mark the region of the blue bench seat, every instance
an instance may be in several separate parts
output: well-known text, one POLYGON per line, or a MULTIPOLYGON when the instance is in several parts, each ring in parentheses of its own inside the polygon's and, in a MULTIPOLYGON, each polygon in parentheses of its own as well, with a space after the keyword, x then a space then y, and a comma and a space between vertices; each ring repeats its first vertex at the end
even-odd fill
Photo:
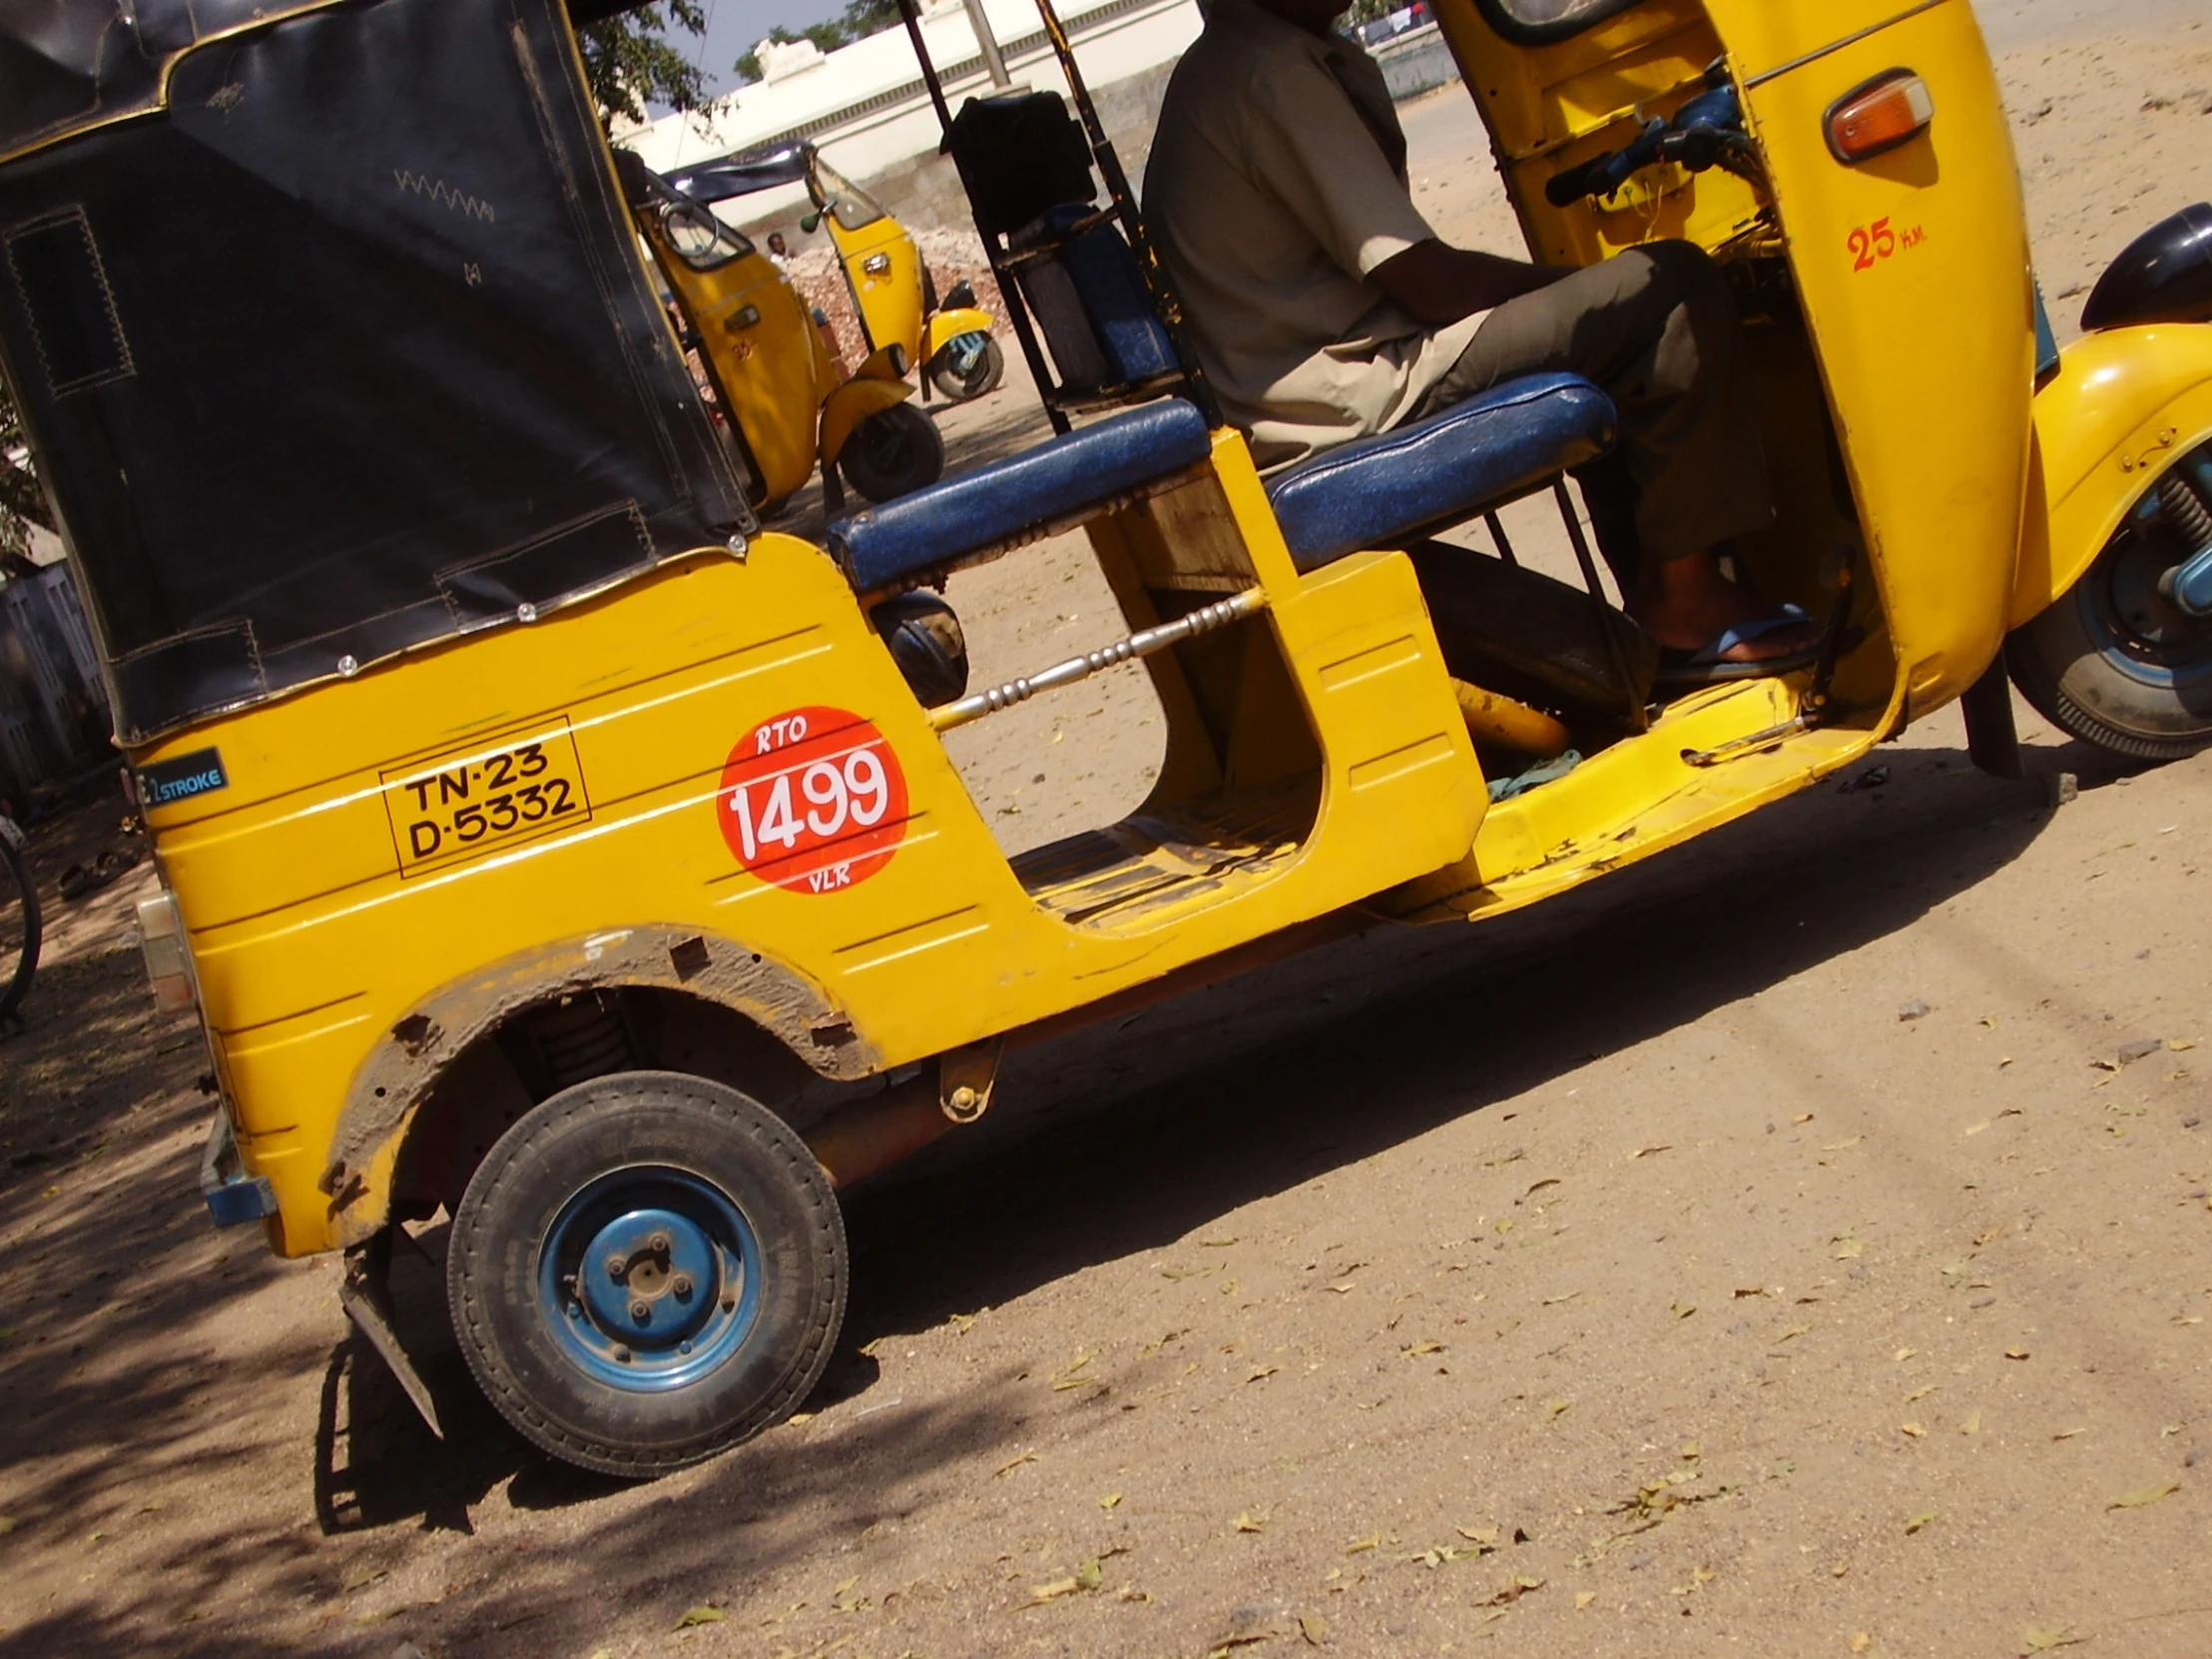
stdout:
MULTIPOLYGON (((1519 378, 1414 424, 1334 448, 1268 480, 1268 493, 1297 568, 1308 572, 1360 549, 1398 546, 1411 533, 1467 516, 1606 452, 1613 440, 1617 413, 1603 390, 1576 375, 1546 374, 1519 378)), ((1167 398, 1112 416, 1000 461, 836 521, 828 527, 828 545, 857 591, 870 592, 906 586, 1072 522, 1127 492, 1202 463, 1211 453, 1211 436, 1201 412, 1186 399, 1167 398)))
POLYGON ((1041 533, 1046 526, 1080 516, 1118 495, 1203 462, 1211 453, 1211 432, 1196 405, 1170 397, 1103 419, 1008 458, 841 519, 827 528, 828 545, 857 591, 868 592, 907 584, 1041 533))
POLYGON ((1400 546, 1409 534, 1448 523, 1521 494, 1554 474, 1602 455, 1613 443, 1618 415, 1609 397, 1592 382, 1570 373, 1548 373, 1517 378, 1420 421, 1331 449, 1270 479, 1266 487, 1295 564, 1309 572, 1357 550, 1400 546))

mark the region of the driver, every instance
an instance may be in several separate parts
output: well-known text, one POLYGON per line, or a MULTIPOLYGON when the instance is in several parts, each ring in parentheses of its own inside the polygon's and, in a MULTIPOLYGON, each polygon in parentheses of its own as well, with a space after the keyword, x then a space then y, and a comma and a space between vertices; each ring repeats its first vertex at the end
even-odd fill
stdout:
POLYGON ((1779 672, 1812 660, 1816 633, 1797 609, 1774 610, 1723 576, 1717 554, 1729 540, 1775 520, 1740 325, 1720 268, 1690 243, 1658 242, 1570 272, 1444 245, 1411 204, 1405 142, 1379 66, 1332 27, 1346 0, 1213 0, 1203 33, 1173 71, 1145 177, 1144 208, 1155 243, 1182 296, 1194 345, 1229 418, 1247 431, 1262 468, 1284 467, 1324 448, 1427 416, 1513 377, 1549 370, 1574 371, 1600 384, 1618 405, 1641 550, 1627 611, 1661 645, 1671 682, 1779 672))

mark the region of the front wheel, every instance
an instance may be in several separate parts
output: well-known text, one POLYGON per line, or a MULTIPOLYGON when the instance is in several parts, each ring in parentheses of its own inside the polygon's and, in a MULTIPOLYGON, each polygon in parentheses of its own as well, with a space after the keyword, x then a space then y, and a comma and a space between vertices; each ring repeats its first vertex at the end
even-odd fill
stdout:
POLYGON ((931 360, 927 370, 934 388, 947 400, 955 402, 976 398, 992 390, 1001 382, 1004 370, 1003 352, 997 340, 987 333, 977 332, 959 335, 948 341, 931 360))
POLYGON ((837 456, 837 466, 851 487, 871 502, 880 503, 933 484, 943 472, 944 454, 943 439, 926 413, 907 401, 868 416, 854 427, 837 456))
POLYGON ((841 1321, 846 1293, 845 1235, 828 1174, 784 1121, 733 1088, 683 1074, 637 1071, 604 1076, 561 1091, 522 1117, 497 1141, 471 1179, 454 1215, 447 1264, 448 1297, 457 1339, 488 1398, 524 1436, 559 1459, 602 1472, 646 1478, 698 1462, 784 1419, 821 1378, 841 1321))
POLYGON ((2028 702, 2057 727, 2076 738, 2125 757, 2147 760, 2180 759, 2212 744, 2212 618, 2191 616, 2160 585, 2194 550, 2160 499, 2169 490, 2153 489, 2117 530, 2096 561, 2063 597, 2008 636, 2005 661, 2011 678, 2028 702))

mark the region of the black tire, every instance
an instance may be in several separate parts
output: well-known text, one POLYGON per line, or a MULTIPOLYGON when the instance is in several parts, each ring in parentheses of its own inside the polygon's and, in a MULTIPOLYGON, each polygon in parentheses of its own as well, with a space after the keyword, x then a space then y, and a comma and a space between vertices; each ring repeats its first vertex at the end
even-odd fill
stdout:
POLYGON ((996 388, 1003 378, 1004 368, 1003 352, 996 338, 985 334, 980 350, 964 375, 957 372, 951 359, 951 344, 940 349, 930 361, 928 371, 932 386, 948 401, 957 402, 979 397, 996 388))
POLYGON ((2181 758, 2212 745, 2212 619, 2191 617, 2157 590, 2158 576, 2190 553, 2154 509, 2134 512, 2072 589, 2008 637, 2005 652, 2008 674, 2027 701, 2052 724, 2077 739, 2128 758, 2157 761, 2181 758))
POLYGON ((522 1117, 495 1143, 471 1179, 453 1218, 447 1265, 447 1293, 458 1343, 491 1403, 530 1441, 560 1459, 596 1471, 645 1479, 702 1461, 784 1419, 812 1389, 827 1364, 843 1316, 848 1271, 842 1221, 830 1179, 803 1141, 778 1117, 736 1089, 685 1074, 639 1071, 609 1075, 563 1090, 522 1117), (725 1233, 738 1241, 732 1250, 714 1244, 725 1233), (642 1321, 620 1310, 644 1307, 642 1321))
POLYGON ((856 424, 838 454, 837 465, 846 482, 868 501, 880 503, 933 484, 941 475, 944 462, 943 440, 927 414, 908 401, 877 412, 856 424))
POLYGON ((0 826, 0 1019, 14 1013, 29 991, 39 957, 42 937, 42 919, 35 883, 11 835, 13 823, 0 826))

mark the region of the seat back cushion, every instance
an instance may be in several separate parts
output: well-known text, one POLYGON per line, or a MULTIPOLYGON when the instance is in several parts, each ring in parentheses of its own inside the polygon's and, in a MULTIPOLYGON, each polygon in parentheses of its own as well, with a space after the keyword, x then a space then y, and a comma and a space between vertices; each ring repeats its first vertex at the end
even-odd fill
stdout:
POLYGON ((1613 403, 1599 387, 1575 374, 1547 373, 1511 380, 1425 419, 1330 450, 1270 479, 1268 492, 1297 567, 1307 572, 1361 549, 1393 546, 1410 532, 1433 527, 1509 498, 1565 469, 1595 458, 1611 447, 1618 418, 1613 403))
POLYGON ((828 526, 827 544, 857 591, 868 592, 912 582, 1208 458, 1212 437, 1202 413, 1186 399, 1162 399, 1049 440, 1009 458, 865 510, 828 526))

